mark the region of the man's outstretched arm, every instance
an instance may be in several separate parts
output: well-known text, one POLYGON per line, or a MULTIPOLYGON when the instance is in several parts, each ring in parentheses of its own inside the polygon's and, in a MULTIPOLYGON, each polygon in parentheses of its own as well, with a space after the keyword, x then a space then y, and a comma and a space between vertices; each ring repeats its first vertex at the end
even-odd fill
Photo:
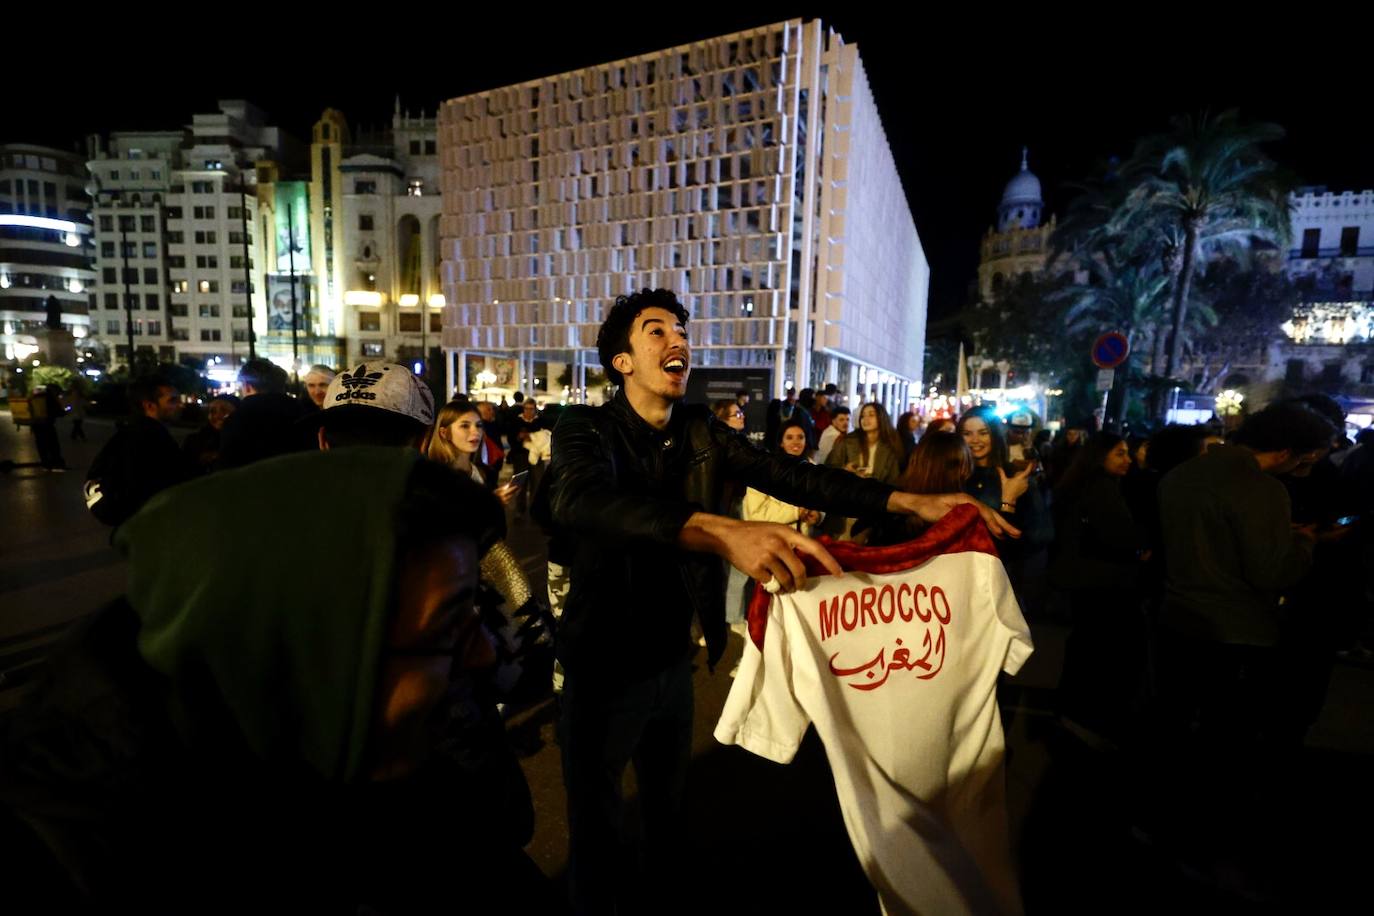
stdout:
POLYGON ((805 585, 806 577, 804 564, 797 554, 805 554, 813 557, 832 574, 842 574, 842 568, 818 541, 802 535, 792 528, 781 524, 742 521, 698 511, 685 522, 678 536, 678 543, 683 549, 717 554, 742 572, 761 582, 776 578, 783 592, 790 592, 805 585))
POLYGON ((939 494, 914 494, 895 490, 888 499, 887 511, 898 514, 914 515, 928 522, 937 521, 958 505, 971 504, 977 509, 993 535, 999 538, 1006 536, 1017 538, 1021 535, 1020 530, 1011 525, 1002 515, 969 495, 961 493, 939 494))
POLYGON ((1019 537, 1021 533, 998 513, 965 494, 913 494, 894 490, 891 486, 834 468, 813 465, 800 458, 784 458, 759 450, 721 425, 711 431, 725 451, 731 474, 754 488, 790 503, 860 517, 883 511, 917 516, 928 522, 937 521, 956 506, 967 503, 975 506, 995 537, 1019 537))

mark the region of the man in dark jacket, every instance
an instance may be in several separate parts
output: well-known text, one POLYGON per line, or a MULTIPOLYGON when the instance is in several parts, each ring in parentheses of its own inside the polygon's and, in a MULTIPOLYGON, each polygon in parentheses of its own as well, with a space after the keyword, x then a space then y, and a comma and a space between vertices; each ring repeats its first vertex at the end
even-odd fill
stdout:
POLYGON ((98 519, 110 525, 118 525, 133 516, 153 495, 189 479, 196 471, 177 444, 167 426, 180 415, 178 390, 162 378, 154 376, 137 380, 130 387, 129 396, 132 418, 120 428, 93 461, 84 490, 87 505, 98 519))
POLYGON ((29 398, 32 431, 42 466, 51 472, 63 472, 68 469, 62 454, 60 443, 56 430, 56 424, 63 415, 65 409, 56 384, 48 384, 40 390, 36 389, 29 398))
POLYGON ((314 404, 291 397, 286 393, 287 376, 284 370, 264 359, 248 360, 240 369, 238 377, 242 400, 241 406, 227 419, 221 432, 221 451, 216 467, 222 469, 241 467, 257 461, 296 451, 312 450, 317 446, 311 432, 297 422, 315 411, 314 404))
POLYGON ((1277 815, 1271 800, 1274 785, 1283 785, 1281 773, 1285 694, 1290 689, 1289 660, 1281 648, 1282 594, 1299 583, 1311 565, 1316 534, 1313 527, 1294 527, 1288 495, 1278 477, 1295 469, 1307 454, 1329 448, 1334 430, 1324 418, 1293 402, 1282 402, 1251 415, 1225 445, 1215 445, 1169 472, 1158 487, 1168 585, 1160 619, 1158 668, 1167 721, 1173 730, 1158 746, 1178 748, 1184 755, 1167 769, 1176 779, 1166 784, 1166 796, 1178 803, 1189 840, 1212 855, 1229 856, 1215 867, 1262 875, 1263 820, 1277 815))
MULTIPOLYGON (((569 407, 553 433, 550 499, 552 521, 573 547, 570 588, 558 636, 558 655, 566 674, 559 729, 570 822, 570 888, 575 910, 592 913, 614 912, 624 901, 628 872, 620 831, 620 786, 624 767, 634 759, 644 824, 646 862, 655 879, 671 880, 684 863, 680 814, 691 743, 692 697, 690 624, 695 615, 704 633, 712 667, 725 649, 723 559, 772 590, 790 591, 804 584, 805 570, 796 553, 808 554, 836 574, 840 568, 820 544, 784 525, 738 521, 722 515, 726 481, 736 480, 787 501, 857 516, 892 510, 936 520, 956 504, 974 502, 961 494, 921 496, 896 492, 885 484, 756 449, 702 406, 682 406, 691 364, 686 311, 669 290, 646 290, 617 300, 600 331, 597 346, 607 377, 621 389, 606 407, 569 407)), ((983 513, 997 531, 1011 530, 990 510, 983 513)))

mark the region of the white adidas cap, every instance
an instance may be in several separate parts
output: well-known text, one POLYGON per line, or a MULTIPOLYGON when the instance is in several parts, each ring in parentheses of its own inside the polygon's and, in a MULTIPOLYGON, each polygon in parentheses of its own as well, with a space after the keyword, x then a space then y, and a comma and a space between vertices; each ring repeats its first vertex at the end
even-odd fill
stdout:
POLYGON ((407 368, 396 364, 381 362, 359 363, 356 368, 343 371, 330 382, 323 404, 324 411, 349 407, 366 407, 387 410, 414 420, 426 426, 433 425, 435 415, 433 394, 426 383, 407 368))

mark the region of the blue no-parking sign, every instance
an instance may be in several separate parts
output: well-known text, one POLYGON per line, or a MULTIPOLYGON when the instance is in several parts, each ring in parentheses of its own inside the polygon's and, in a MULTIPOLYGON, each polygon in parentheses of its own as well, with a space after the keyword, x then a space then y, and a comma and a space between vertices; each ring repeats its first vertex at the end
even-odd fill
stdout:
POLYGON ((1091 355, 1092 360, 1099 369, 1113 369, 1121 365, 1128 357, 1130 350, 1127 338, 1121 332, 1112 331, 1101 334, 1092 345, 1091 355))

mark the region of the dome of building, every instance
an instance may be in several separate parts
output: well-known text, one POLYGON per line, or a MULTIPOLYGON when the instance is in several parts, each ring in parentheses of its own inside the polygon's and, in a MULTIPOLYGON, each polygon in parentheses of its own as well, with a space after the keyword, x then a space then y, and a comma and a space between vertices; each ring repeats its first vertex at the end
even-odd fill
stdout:
POLYGON ((1042 203, 1042 193, 1041 184, 1037 176, 1023 165, 1023 170, 1007 183, 1002 198, 1002 205, 1017 203, 1042 203))
POLYGON ((1038 178, 1028 167, 1028 150, 1024 147, 1020 172, 1007 183, 999 207, 999 233, 1017 228, 1024 229, 1038 227, 1043 206, 1041 183, 1038 178))

